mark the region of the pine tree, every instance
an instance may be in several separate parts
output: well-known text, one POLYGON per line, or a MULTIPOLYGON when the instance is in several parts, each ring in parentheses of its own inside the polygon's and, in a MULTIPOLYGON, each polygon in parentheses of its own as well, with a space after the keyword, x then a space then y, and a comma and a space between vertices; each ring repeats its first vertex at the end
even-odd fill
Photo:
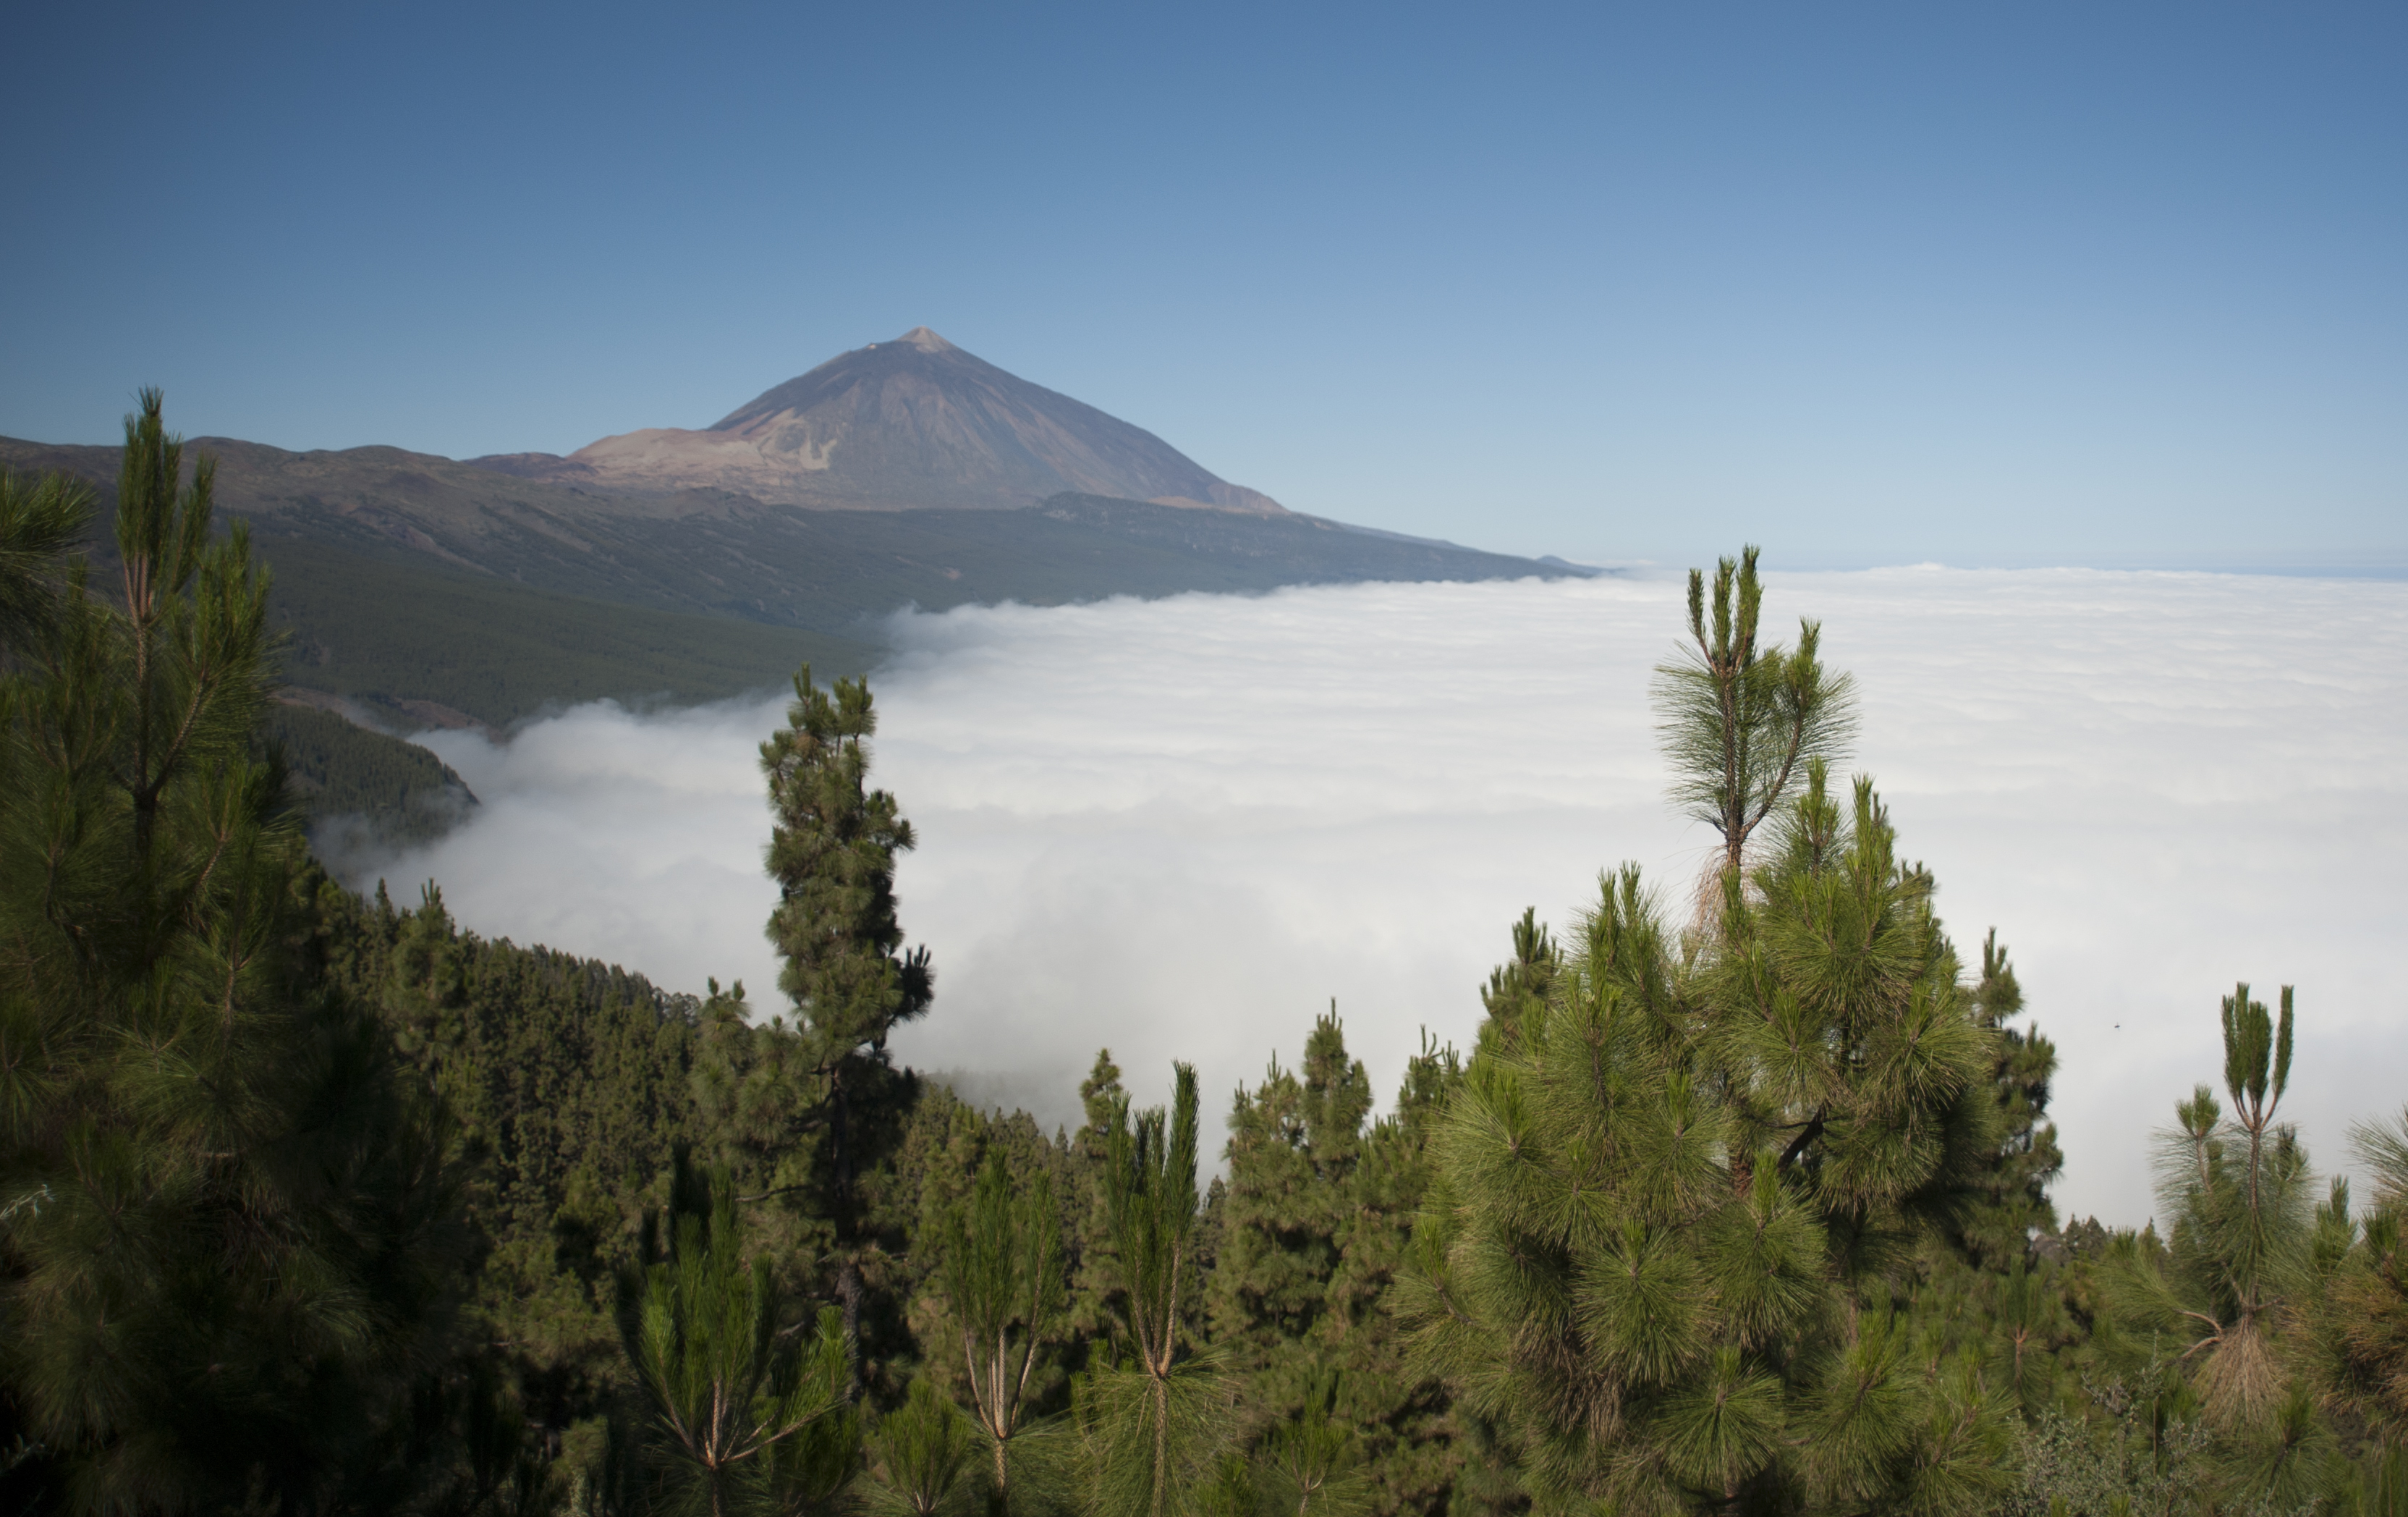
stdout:
POLYGON ((2279 1304, 2300 1294, 2315 1204, 2307 1158, 2291 1126, 2276 1120, 2288 1080, 2294 1021, 2291 988, 2283 989, 2279 1026, 2243 983, 2222 1004, 2226 1092, 2233 1105, 2229 1120, 2214 1091, 2202 1085, 2176 1108, 2177 1126, 2160 1136, 2160 1202, 2172 1221, 2164 1268, 2134 1270, 2125 1283, 2137 1289, 2127 1303, 2171 1330, 2188 1329, 2184 1347, 2197 1353, 2199 1382, 2210 1411, 2230 1420, 2254 1419, 2270 1411, 2282 1388, 2272 1340, 2279 1328, 2279 1304))
POLYGON ((971 1200, 950 1217, 941 1244, 940 1277, 960 1324, 960 1349, 977 1422, 991 1448, 990 1517, 1007 1517, 1014 1487, 1013 1438, 1021 1433, 1025 1401, 1041 1348, 1057 1326, 1066 1293, 1061 1224, 1050 1176, 1039 1169, 1023 1193, 1015 1196, 1003 1149, 991 1147, 971 1200))
POLYGON ((1301 1405, 1287 1418, 1273 1427, 1265 1439, 1261 1457, 1263 1495, 1270 1510, 1295 1517, 1337 1517, 1369 1510, 1372 1493, 1363 1472, 1360 1440, 1340 1415, 1342 1375, 1334 1372, 1313 1376, 1305 1389, 1301 1405))
MULTIPOLYGON (((2370 1208, 2359 1236, 2343 1236, 2330 1266, 2332 1284, 2312 1316, 2315 1352, 2312 1362, 2333 1406, 2366 1423, 2381 1455, 2397 1465, 2408 1452, 2408 1110, 2384 1121, 2353 1125, 2353 1155, 2374 1181, 2370 1208)), ((2408 1496, 2395 1477, 2408 1470, 2401 1466, 2386 1489, 2408 1496)))
POLYGON ((1655 693, 1662 744, 1674 773, 1673 801, 1684 813, 1714 828, 1724 844, 1723 871, 1741 871, 1749 839, 1802 781, 1812 761, 1841 758, 1854 730, 1853 688, 1847 675, 1826 673, 1818 659, 1820 623, 1801 619, 1796 649, 1757 645, 1762 592, 1756 571, 1759 549, 1750 544, 1738 560, 1721 559, 1713 582, 1710 618, 1701 571, 1690 571, 1686 615, 1690 639, 1677 661, 1657 668, 1655 693))
POLYGON ((1440 1497, 1455 1475, 1443 1394, 1406 1365, 1388 1299, 1427 1182, 1426 1138, 1455 1070, 1452 1052, 1426 1044, 1410 1062, 1394 1115, 1369 1123, 1370 1092, 1363 1066, 1348 1055, 1335 1008, 1315 1021, 1298 1071, 1272 1062, 1261 1086, 1238 1092, 1231 1118, 1221 1249, 1208 1286, 1212 1345, 1244 1381, 1242 1399, 1267 1465, 1265 1484, 1301 1483, 1326 1507, 1357 1487, 1373 1510, 1411 1510, 1440 1497), (1280 1460, 1308 1455, 1312 1469, 1281 1473, 1280 1460), (1353 1474, 1338 1482, 1328 1461, 1341 1458, 1353 1474))
POLYGON ((1513 959, 1494 970, 1481 995, 1484 1015, 1480 1035, 1506 1052, 1526 1019, 1541 1015, 1562 967, 1561 955, 1545 926, 1537 920, 1534 908, 1526 908, 1512 932, 1513 959))
POLYGON ((1071 1250, 1069 1296, 1065 1317, 1067 1337, 1065 1366, 1073 1373, 1107 1366, 1125 1356, 1125 1311, 1111 1246, 1104 1177, 1111 1131, 1127 1098, 1120 1070, 1108 1048, 1102 1048, 1079 1088, 1084 1120, 1070 1139, 1061 1196, 1071 1250))
POLYGON ((618 968, 546 949, 492 941, 460 928, 431 884, 414 908, 396 908, 381 886, 366 900, 313 873, 311 937, 331 991, 357 1005, 377 1008, 415 1077, 432 1085, 478 1163, 466 1192, 468 1220, 480 1235, 483 1261, 453 1345, 467 1360, 445 1370, 443 1396, 470 1403, 483 1345, 507 1345, 507 1395, 533 1447, 578 1446, 555 1481, 576 1482, 598 1450, 587 1446, 617 1404, 624 1359, 614 1311, 617 1270, 680 1148, 693 1146, 697 1121, 691 1096, 700 1004, 618 968))
POLYGON ((66 587, 64 556, 83 537, 93 513, 90 488, 57 473, 31 482, 0 468, 0 659, 25 653, 52 623, 66 587))
POLYGON ((1200 1200, 1197 1188, 1197 1100, 1195 1071, 1184 1063, 1176 1065, 1171 1108, 1152 1108, 1132 1117, 1125 1097, 1116 1103, 1105 1138, 1102 1182, 1110 1261, 1135 1363, 1091 1373, 1079 1407, 1094 1508, 1099 1510, 1160 1517, 1189 1510, 1227 1435, 1226 1390, 1215 1368, 1182 1352, 1183 1296, 1193 1288, 1191 1250, 1200 1200))
POLYGON ((1213 1336, 1238 1371, 1257 1379, 1275 1368, 1291 1384, 1276 1391, 1258 1385, 1256 1394, 1283 1411, 1297 1404, 1310 1371, 1292 1350, 1317 1342, 1347 1225, 1357 1208, 1354 1183, 1371 1097, 1363 1064, 1348 1057, 1335 1008, 1316 1020, 1306 1046, 1302 1078, 1272 1061, 1259 1088, 1238 1091, 1229 1122, 1228 1180, 1223 1210, 1222 1246, 1209 1289, 1213 1336))
POLYGON ((72 571, 0 700, 0 1439, 34 1452, 7 1474, 12 1504, 50 1501, 69 1509, 316 1509, 375 1458, 409 1387, 432 1366, 473 1243, 460 1224, 457 1151, 439 1108, 403 1071, 377 1018, 330 986, 309 929, 313 874, 273 763, 254 761, 252 741, 274 678, 265 619, 268 585, 241 528, 212 541, 209 460, 182 484, 182 445, 165 431, 157 391, 128 420, 116 525, 123 605, 104 604, 72 571))
POLYGON ((785 961, 779 984, 794 1007, 793 1046, 777 1056, 803 1091, 798 1121, 814 1138, 796 1157, 797 1177, 775 1177, 772 1188, 808 1197, 810 1209, 831 1228, 837 1293, 858 1383, 866 1259, 879 1245, 867 1224, 869 1201, 864 1183, 895 1145, 916 1088, 908 1073, 895 1069, 886 1047, 893 1029, 926 1012, 934 982, 924 948, 904 953, 893 887, 896 856, 915 843, 892 794, 867 788, 868 741, 876 727, 867 682, 839 679, 829 691, 815 686, 808 666, 796 675, 788 723, 760 749, 775 821, 767 864, 781 891, 767 932, 785 961))
POLYGON ((2310 1344, 2299 1327, 2313 1319, 2328 1280, 2355 1241, 2345 1186, 2335 1184, 2325 1206, 2317 1204, 2308 1156, 2292 1126, 2278 1120, 2290 1072, 2294 1027, 2293 989, 2283 987, 2278 1018, 2243 983, 2220 1006, 2227 1109, 2204 1084, 2176 1107, 2176 1126, 2160 1135, 2159 1206, 2173 1221, 2162 1250, 2120 1239, 2110 1279, 2112 1302, 2129 1338, 2177 1344, 2173 1356, 2213 1432, 2224 1495, 2284 1510, 2326 1497, 2342 1478, 2334 1435, 2316 1404, 2315 1388, 2294 1369, 2310 1344))
POLYGON ((823 1420, 849 1421, 845 1401, 846 1363, 840 1317, 834 1309, 822 1309, 810 1345, 795 1347, 767 1260, 742 1258, 742 1231, 729 1176, 695 1176, 681 1159, 663 1249, 622 1275, 620 1314, 627 1362, 673 1458, 671 1480, 683 1504, 715 1517, 789 1510, 795 1491, 781 1488, 779 1447, 803 1438, 823 1420))
POLYGON ((1415 1237, 1418 1270, 1406 1308, 1426 1364, 1446 1377, 1464 1410, 1512 1430, 1526 1484, 1543 1509, 1598 1502, 1656 1510, 1785 1507, 1799 1500, 1936 1511, 1976 1511, 1998 1493, 2010 1424, 1974 1354, 1932 1362, 1892 1316, 1888 1287, 1919 1227, 1946 1217, 1990 1141, 1989 1047, 1929 904, 1929 876, 1897 860, 1891 825, 1867 782, 1843 817, 1818 762, 1784 821, 1776 851, 1746 884, 1727 874, 1720 919, 1709 939, 1679 947, 1631 868, 1609 879, 1541 1021, 1522 1027, 1518 1050, 1476 1056, 1436 1144, 1441 1181, 1415 1237))
POLYGON ((867 1511, 904 1517, 929 1517, 966 1510, 977 1491, 973 1428, 958 1409, 924 1378, 911 1381, 903 1406, 882 1418, 869 1441, 872 1462, 860 1494, 859 1506, 867 1511))
POLYGON ((1979 1023, 1996 1033, 1994 1083, 1998 1104, 1999 1146, 1972 1184, 1976 1192, 1957 1238, 1975 1267, 1993 1273, 2006 1271, 2027 1256, 2033 1236, 2056 1232, 2056 1213, 2046 1192, 2064 1164, 2054 1124, 2043 1121, 2057 1058, 2054 1045, 2037 1032, 2012 1028, 2006 1024, 2023 1012, 2022 993, 2011 962, 1992 929, 1984 942, 1981 977, 1971 994, 1979 1023))

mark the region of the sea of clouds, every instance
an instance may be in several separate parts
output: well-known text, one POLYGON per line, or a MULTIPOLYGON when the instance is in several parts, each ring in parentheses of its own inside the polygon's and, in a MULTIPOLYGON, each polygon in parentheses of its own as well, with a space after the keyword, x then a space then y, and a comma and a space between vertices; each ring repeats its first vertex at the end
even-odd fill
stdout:
MULTIPOLYGON (((898 874, 906 930, 935 951, 938 1005, 896 1047, 968 1094, 1076 1124, 1076 1081, 1106 1043, 1141 1097, 1158 1097, 1173 1058, 1196 1062, 1215 1106, 1276 1054, 1292 1063, 1313 1016, 1336 1003, 1352 1047, 1385 1091, 1423 1035, 1468 1045, 1483 983, 1526 904, 1562 928, 1594 897, 1598 870, 1635 859, 1669 891, 1686 892, 1713 839, 1669 812, 1645 691, 1682 619, 1676 581, 1619 579, 1472 585, 1388 585, 898 616, 877 691, 876 781, 898 795, 920 837, 898 874)), ((1768 623, 1824 620, 1826 661, 1856 676, 1863 730, 1852 767, 1877 776, 1909 855, 1935 870, 1948 924, 1969 956, 1993 925, 2014 956, 2033 1020, 2061 1052, 2052 1107, 2069 1157, 2059 1209, 2134 1224, 2150 1214, 2146 1139, 2193 1083, 2218 1078, 2217 998, 2238 980, 2299 986, 2300 1047, 2288 1105, 2320 1162, 2340 1164, 2349 1120, 2396 1111, 2408 1097, 2408 973, 2399 945, 2408 911, 2408 584, 2223 575, 1923 568, 1771 577, 1768 623)), ((759 869, 767 826, 754 747, 783 715, 775 699, 641 715, 605 702, 530 724, 500 745, 464 732, 424 735, 485 802, 467 826, 433 846, 372 865, 404 901, 431 877, 465 926, 622 962, 675 990, 741 977, 761 1011, 779 1009, 774 960, 760 932, 775 892, 759 869)))

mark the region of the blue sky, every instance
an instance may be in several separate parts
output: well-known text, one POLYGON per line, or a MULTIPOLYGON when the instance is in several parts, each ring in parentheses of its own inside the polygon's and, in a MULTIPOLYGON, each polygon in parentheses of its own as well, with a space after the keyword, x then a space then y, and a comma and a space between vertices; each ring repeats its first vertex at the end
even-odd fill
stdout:
POLYGON ((0 130, 13 214, 0 247, 0 434, 107 441, 137 384, 165 384, 177 426, 306 449, 382 442, 449 455, 576 446, 637 426, 699 426, 835 353, 926 324, 987 359, 1155 430, 1215 471, 1315 513, 1512 550, 1681 562, 1753 536, 1781 562, 2408 568, 2408 14, 2396 7, 54 7, 16 19, 0 130))

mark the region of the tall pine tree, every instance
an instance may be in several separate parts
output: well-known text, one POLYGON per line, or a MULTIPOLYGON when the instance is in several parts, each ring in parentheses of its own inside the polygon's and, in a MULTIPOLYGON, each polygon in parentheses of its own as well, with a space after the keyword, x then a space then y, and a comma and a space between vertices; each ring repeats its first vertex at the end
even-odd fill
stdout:
POLYGON ((182 451, 152 390, 127 423, 115 535, 123 572, 115 606, 91 594, 79 572, 38 617, 17 672, 0 693, 0 1423, 21 1455, 5 1479, 10 1510, 319 1510, 373 1464, 411 1385, 440 1353, 440 1331, 468 1255, 452 1135, 431 1098, 403 1073, 379 1019, 329 986, 310 932, 311 871, 275 764, 253 760, 253 739, 274 679, 265 619, 268 586, 240 527, 213 541, 210 460, 183 479, 182 451))
POLYGON ((766 931, 784 961, 779 983, 793 1007, 795 1047, 781 1056, 804 1092, 798 1120, 811 1139, 800 1151, 799 1174, 775 1186, 799 1197, 830 1227, 836 1292, 857 1379, 867 1263, 880 1245, 867 1224, 870 1201, 864 1184, 897 1142, 915 1082, 891 1062, 886 1044, 893 1029, 925 1013, 932 1000, 933 975, 924 948, 905 953, 893 887, 896 856, 915 844, 893 795, 868 787, 868 741, 877 726, 867 681, 841 679, 824 691, 805 666, 796 677, 787 724, 761 746, 775 826, 766 861, 781 892, 766 931))

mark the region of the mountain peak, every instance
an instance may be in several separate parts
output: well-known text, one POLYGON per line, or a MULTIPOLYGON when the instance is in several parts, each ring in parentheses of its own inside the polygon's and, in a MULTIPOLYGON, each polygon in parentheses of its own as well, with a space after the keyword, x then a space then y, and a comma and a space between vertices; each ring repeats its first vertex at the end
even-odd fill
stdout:
POLYGON ((1271 515, 1285 510, 1267 496, 1223 481, 1151 433, 988 364, 922 325, 895 340, 847 352, 767 392, 705 429, 651 428, 602 439, 566 458, 510 457, 480 461, 485 467, 530 478, 574 480, 579 487, 667 493, 704 488, 745 495, 766 504, 839 509, 1024 508, 1066 493, 1271 515))

